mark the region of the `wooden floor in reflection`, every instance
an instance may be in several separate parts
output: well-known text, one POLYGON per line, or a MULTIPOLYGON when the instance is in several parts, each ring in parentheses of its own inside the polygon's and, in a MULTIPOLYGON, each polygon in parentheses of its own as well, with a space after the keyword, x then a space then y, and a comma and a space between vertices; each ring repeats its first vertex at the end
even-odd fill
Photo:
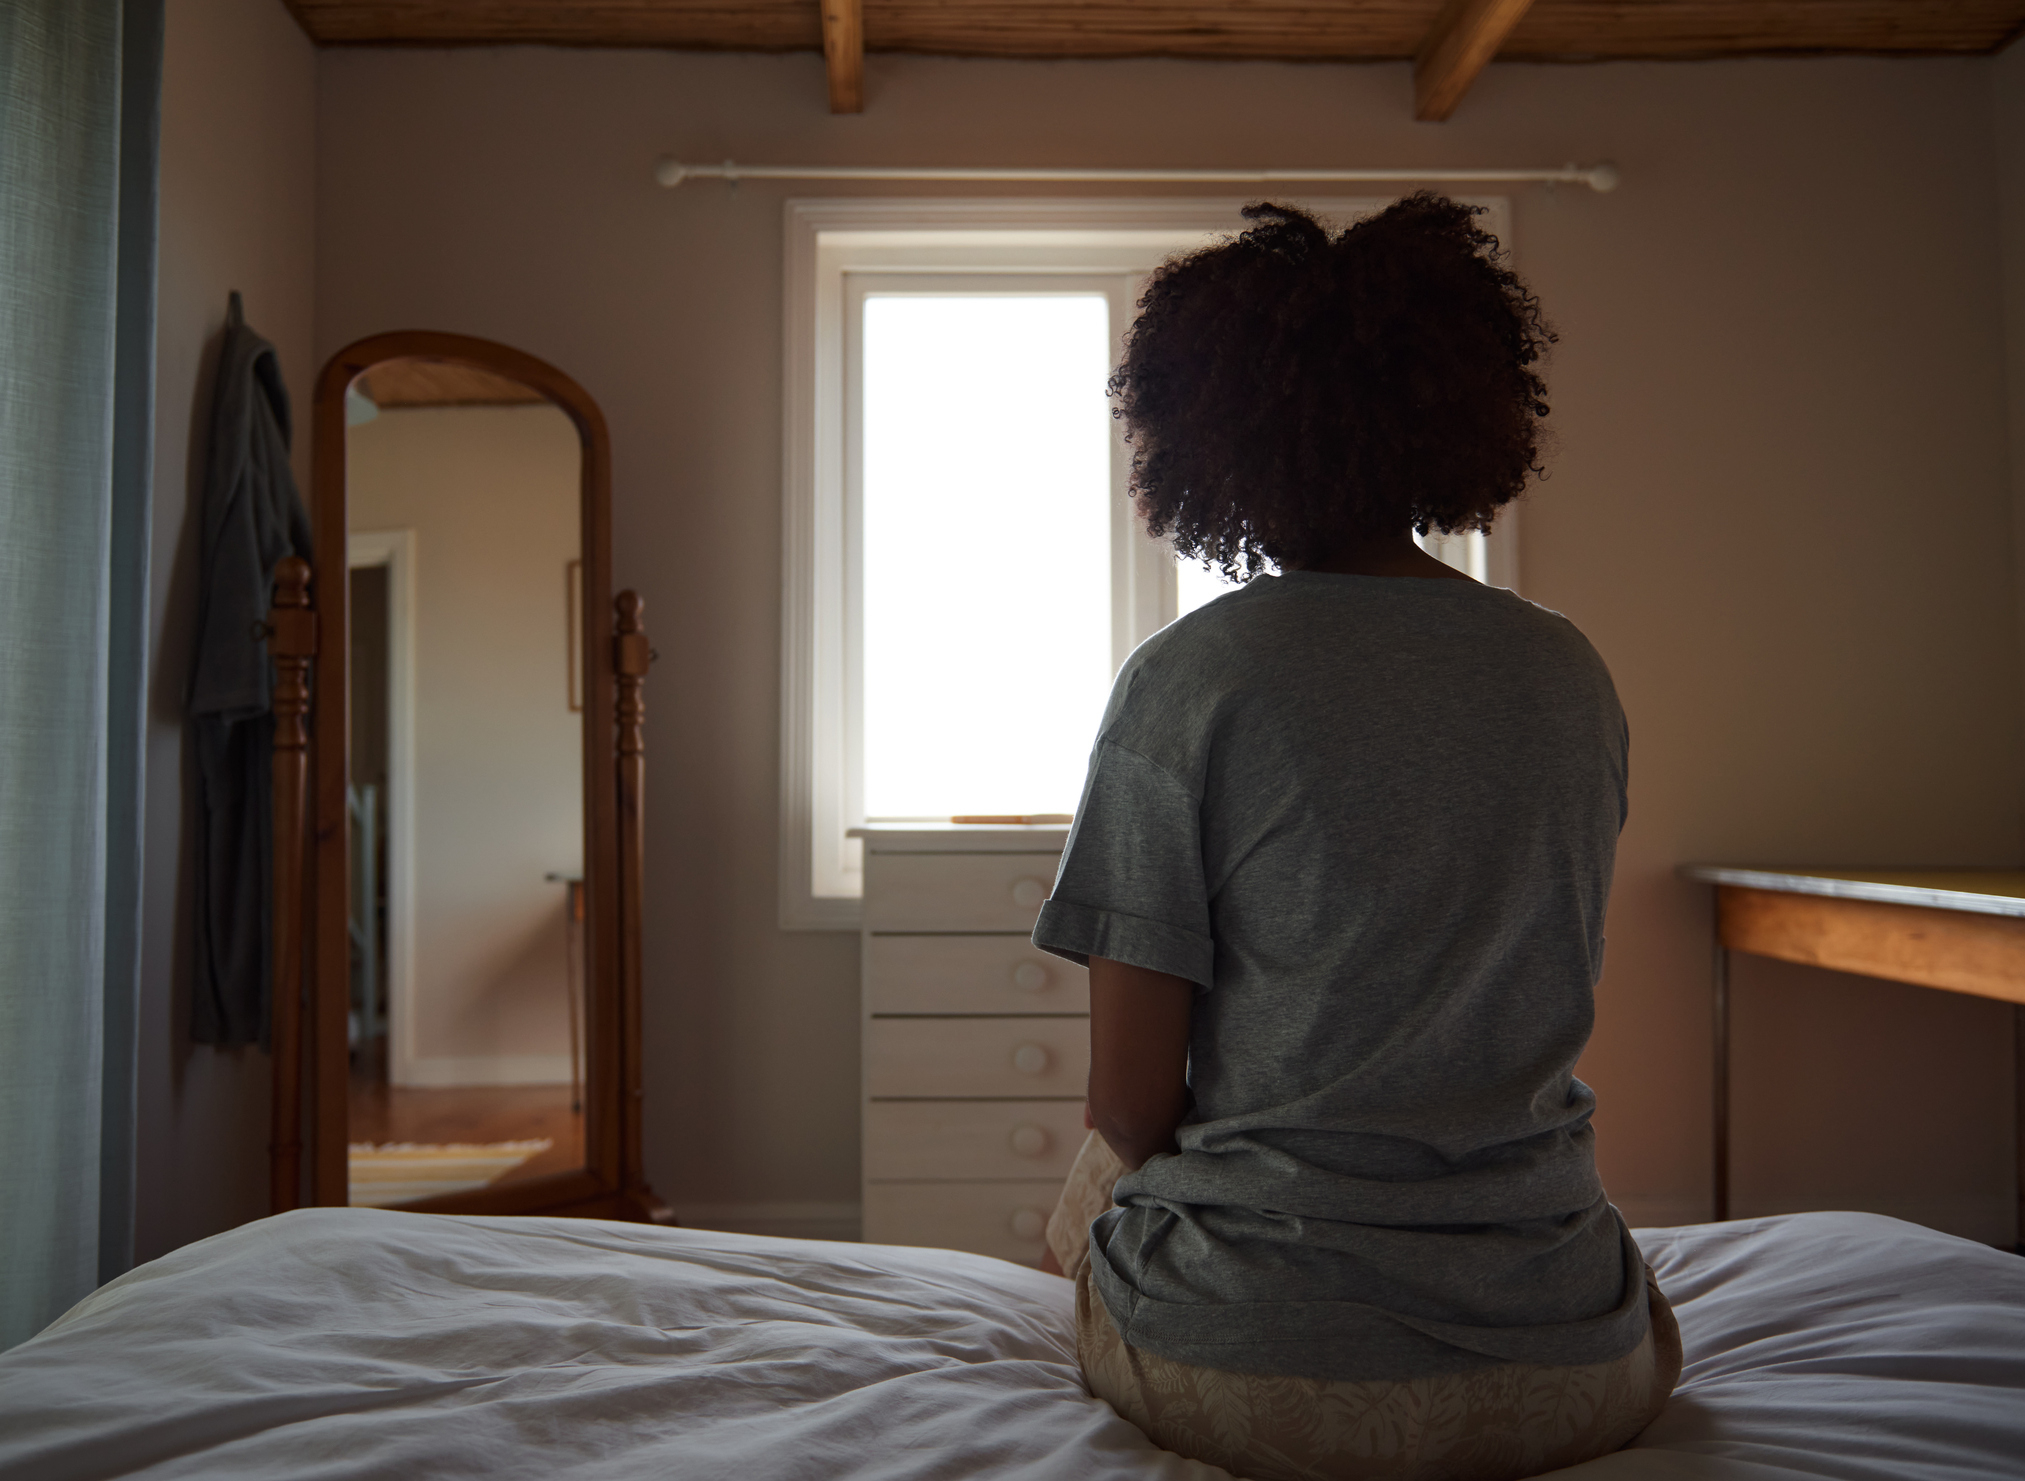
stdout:
POLYGON ((383 1081, 354 1076, 350 1089, 349 1139, 354 1142, 448 1144, 481 1144, 549 1138, 555 1145, 499 1177, 493 1187, 584 1166, 583 1116, 572 1111, 570 1086, 474 1087, 423 1089, 389 1086, 383 1081))

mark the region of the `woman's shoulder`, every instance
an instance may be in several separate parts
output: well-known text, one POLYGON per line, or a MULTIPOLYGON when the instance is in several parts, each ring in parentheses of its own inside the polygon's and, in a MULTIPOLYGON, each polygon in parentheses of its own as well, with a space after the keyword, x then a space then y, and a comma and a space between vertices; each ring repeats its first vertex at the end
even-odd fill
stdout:
POLYGON ((1128 657, 1119 674, 1120 691, 1135 691, 1143 701, 1165 696, 1176 702, 1197 701, 1245 673, 1245 653, 1256 648, 1262 636, 1254 616, 1261 593, 1255 581, 1176 618, 1139 644, 1128 657))
POLYGON ((1589 638, 1574 621, 1562 613, 1504 588, 1489 588, 1502 600, 1492 605, 1498 620, 1510 625, 1514 633, 1543 653, 1551 653, 1565 663, 1584 670, 1607 685, 1610 681, 1607 664, 1589 638))
POLYGON ((1567 616, 1507 589, 1464 579, 1345 577, 1298 572, 1258 578, 1178 618, 1142 643, 1127 663, 1156 668, 1226 662, 1245 670, 1276 655, 1297 652, 1316 644, 1329 648, 1344 631, 1357 630, 1381 639, 1388 634, 1451 634, 1467 642, 1501 630, 1514 642, 1531 641, 1591 650, 1587 639, 1567 616))
POLYGON ((1185 770, 1213 731, 1218 714, 1243 696, 1247 683, 1247 624, 1243 619, 1247 587, 1181 616, 1139 644, 1118 671, 1098 739, 1134 750, 1170 768, 1185 770))
POLYGON ((1589 640, 1567 616, 1506 589, 1465 581, 1399 578, 1328 578, 1306 581, 1264 576, 1176 619, 1140 644, 1120 669, 1107 719, 1107 731, 1131 717, 1167 725, 1243 703, 1247 696, 1287 695, 1345 682, 1366 671, 1396 683, 1399 655, 1412 654, 1422 680, 1440 686, 1470 672, 1550 680, 1554 674, 1609 686, 1608 668, 1589 640))

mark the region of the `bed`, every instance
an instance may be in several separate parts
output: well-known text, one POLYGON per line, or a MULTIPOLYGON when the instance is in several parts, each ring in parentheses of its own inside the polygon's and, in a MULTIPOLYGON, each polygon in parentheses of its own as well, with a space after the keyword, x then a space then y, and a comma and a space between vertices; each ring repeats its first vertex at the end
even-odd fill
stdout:
MULTIPOLYGON (((991 1258, 935 1250, 787 1240, 584 1220, 426 1215, 321 1208, 276 1216, 189 1246, 109 1283, 33 1340, 0 1356, 0 1475, 11 1481, 103 1481, 107 1478, 791 1478, 1165 1478, 1215 1481, 1227 1473, 1159 1450, 1083 1388, 1073 1357, 1068 1282, 991 1258)), ((1584 1481, 1895 1481, 2025 1476, 2025 1259, 1876 1215, 1813 1213, 1637 1234, 1681 1318, 1688 1366, 1666 1413, 1628 1450, 1555 1474, 1584 1481)))

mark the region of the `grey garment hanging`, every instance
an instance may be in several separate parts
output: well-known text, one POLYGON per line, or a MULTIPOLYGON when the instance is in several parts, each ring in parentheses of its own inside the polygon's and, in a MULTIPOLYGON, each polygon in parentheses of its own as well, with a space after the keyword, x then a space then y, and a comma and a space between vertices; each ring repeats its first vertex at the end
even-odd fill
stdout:
POLYGON ((216 1045, 267 1042, 272 970, 272 667, 264 640, 275 567, 286 556, 311 554, 309 522, 290 468, 291 411, 275 348, 246 326, 237 292, 231 296, 215 384, 204 491, 199 629, 188 702, 198 757, 198 865, 196 875, 196 963, 191 1030, 193 1040, 216 1045))

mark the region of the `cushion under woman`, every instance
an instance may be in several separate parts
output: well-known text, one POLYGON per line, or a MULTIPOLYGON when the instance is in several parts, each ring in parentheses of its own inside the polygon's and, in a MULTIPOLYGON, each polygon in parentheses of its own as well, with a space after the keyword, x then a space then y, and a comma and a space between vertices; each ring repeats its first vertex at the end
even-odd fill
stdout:
POLYGON ((1150 532, 1248 584, 1172 624, 1134 652, 1116 680, 1056 886, 1034 942, 1091 968, 1090 1136, 1049 1229, 1050 1262, 1078 1281, 1079 1356, 1093 1389, 1164 1446, 1249 1477, 1503 1480, 1575 1463, 1624 1445, 1657 1415, 1680 1372, 1678 1332, 1594 1166, 1593 1094, 1572 1072, 1591 1031, 1606 902, 1625 805, 1628 732, 1606 667, 1572 623, 1425 555, 1412 533, 1483 531, 1537 471, 1544 388, 1535 367, 1552 333, 1467 206, 1421 194, 1335 235, 1299 211, 1264 205, 1237 239, 1168 263, 1151 279, 1112 387, 1133 445, 1133 493, 1150 532))

